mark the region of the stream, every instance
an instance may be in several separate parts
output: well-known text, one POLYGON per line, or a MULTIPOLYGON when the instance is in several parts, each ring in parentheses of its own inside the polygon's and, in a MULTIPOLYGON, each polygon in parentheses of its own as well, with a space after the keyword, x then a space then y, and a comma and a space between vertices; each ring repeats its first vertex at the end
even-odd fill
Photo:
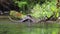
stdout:
POLYGON ((53 24, 54 20, 52 23, 48 22, 44 22, 36 23, 30 23, 28 22, 24 23, 20 23, 12 22, 8 19, 0 19, 0 34, 60 34, 60 23, 59 25, 58 21, 54 23, 53 24))

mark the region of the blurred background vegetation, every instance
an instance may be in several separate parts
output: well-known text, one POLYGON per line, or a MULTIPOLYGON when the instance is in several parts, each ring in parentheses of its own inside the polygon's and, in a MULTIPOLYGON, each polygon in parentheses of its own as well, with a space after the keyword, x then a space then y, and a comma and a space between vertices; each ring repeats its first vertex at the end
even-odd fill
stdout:
MULTIPOLYGON (((57 2, 57 0, 14 0, 14 1, 19 8, 20 10, 20 12, 16 12, 12 10, 11 9, 10 14, 12 17, 21 18, 28 14, 29 14, 34 17, 40 19, 41 19, 48 18, 46 19, 51 18, 51 16, 55 19, 57 19, 60 15, 59 16, 60 10, 60 8, 57 8, 57 4, 56 6, 57 2), (16 14, 17 14, 17 15, 16 16, 16 14), (22 15, 22 16, 21 17, 21 15, 22 15)), ((10 24, 9 20, 0 19, 0 34, 60 34, 60 24, 52 24, 48 23, 50 24, 46 23, 42 23, 34 24, 30 26, 26 25, 28 24, 15 23, 11 22, 10 24), (3 20, 4 20, 4 21, 3 22, 3 20)), ((57 23, 57 22, 56 21, 56 23, 57 23)))
MULTIPOLYGON (((57 7, 57 0, 14 0, 14 1, 16 4, 16 6, 17 4, 20 9, 20 13, 22 13, 22 15, 31 14, 32 17, 33 15, 33 17, 41 19, 42 18, 43 19, 44 18, 48 18, 46 19, 50 18, 54 17, 52 18, 57 19, 58 16, 59 18, 59 9, 57 7)), ((12 11, 10 14, 12 15, 12 11)), ((19 17, 19 16, 18 15, 18 17, 19 17)), ((24 17, 24 16, 23 15, 23 17, 24 17)))

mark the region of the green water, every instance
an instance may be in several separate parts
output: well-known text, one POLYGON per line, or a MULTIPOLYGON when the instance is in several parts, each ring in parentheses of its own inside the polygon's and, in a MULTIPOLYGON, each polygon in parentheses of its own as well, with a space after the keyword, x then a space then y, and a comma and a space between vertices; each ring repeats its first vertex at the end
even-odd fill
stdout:
POLYGON ((60 25, 59 27, 60 24, 54 23, 55 24, 48 23, 42 22, 44 23, 38 23, 32 24, 32 22, 29 26, 27 23, 16 23, 12 22, 8 19, 0 19, 0 34, 60 34, 60 25))

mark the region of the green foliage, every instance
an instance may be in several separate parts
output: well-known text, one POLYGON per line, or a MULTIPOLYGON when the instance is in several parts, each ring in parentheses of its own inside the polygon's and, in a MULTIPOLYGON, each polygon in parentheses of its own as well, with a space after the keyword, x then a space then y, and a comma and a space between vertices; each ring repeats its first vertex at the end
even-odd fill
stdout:
POLYGON ((37 4, 36 3, 36 7, 35 5, 31 11, 32 12, 32 16, 36 17, 37 18, 41 18, 44 17, 42 18, 46 17, 50 18, 53 14, 55 19, 56 18, 60 15, 59 14, 58 9, 56 7, 56 3, 54 2, 47 2, 41 5, 37 4))
POLYGON ((21 8, 26 5, 27 5, 27 2, 23 1, 18 1, 14 2, 17 3, 20 8, 21 8))
POLYGON ((37 18, 40 17, 40 11, 41 11, 43 10, 42 9, 38 3, 35 7, 34 5, 34 8, 30 11, 32 12, 32 16, 37 17, 37 18), (41 10, 40 10, 40 9, 41 9, 41 10))
POLYGON ((15 4, 16 2, 20 8, 21 11, 22 9, 22 13, 26 14, 26 11, 28 13, 29 12, 30 13, 31 11, 31 15, 35 17, 36 18, 42 18, 46 17, 50 18, 53 14, 56 19, 59 15, 59 12, 57 8, 56 7, 56 2, 57 4, 56 0, 21 0, 19 1, 15 0, 15 4), (27 11, 24 7, 27 6, 28 6, 28 8, 26 7, 27 9, 27 11), (32 10, 30 9, 33 8, 32 10))
POLYGON ((53 12, 51 10, 49 5, 47 5, 44 7, 43 7, 38 4, 32 9, 31 13, 32 11, 32 16, 36 17, 37 18, 42 18, 43 16, 43 18, 47 16, 49 18, 52 14, 53 16, 53 12))
MULTIPOLYGON (((23 13, 26 13, 28 11, 29 12, 31 8, 33 8, 34 5, 36 5, 38 2, 39 4, 43 4, 45 2, 45 0, 14 0, 15 3, 20 7, 20 10, 22 10, 23 13), (27 10, 23 7, 28 6, 26 7, 27 8, 27 10), (28 7, 28 8, 27 7, 28 7)), ((49 0, 47 0, 48 2, 49 0)))

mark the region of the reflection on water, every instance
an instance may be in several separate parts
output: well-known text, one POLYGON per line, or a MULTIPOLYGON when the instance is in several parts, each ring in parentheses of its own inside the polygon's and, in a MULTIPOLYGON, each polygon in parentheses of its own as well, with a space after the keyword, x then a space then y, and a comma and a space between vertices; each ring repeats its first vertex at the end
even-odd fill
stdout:
POLYGON ((6 19, 4 20, 5 19, 0 19, 0 34, 60 34, 59 31, 60 33, 60 25, 59 27, 60 24, 55 23, 53 24, 44 22, 40 23, 33 24, 31 23, 32 24, 27 23, 29 24, 25 23, 16 23, 10 22, 10 21, 6 19))

